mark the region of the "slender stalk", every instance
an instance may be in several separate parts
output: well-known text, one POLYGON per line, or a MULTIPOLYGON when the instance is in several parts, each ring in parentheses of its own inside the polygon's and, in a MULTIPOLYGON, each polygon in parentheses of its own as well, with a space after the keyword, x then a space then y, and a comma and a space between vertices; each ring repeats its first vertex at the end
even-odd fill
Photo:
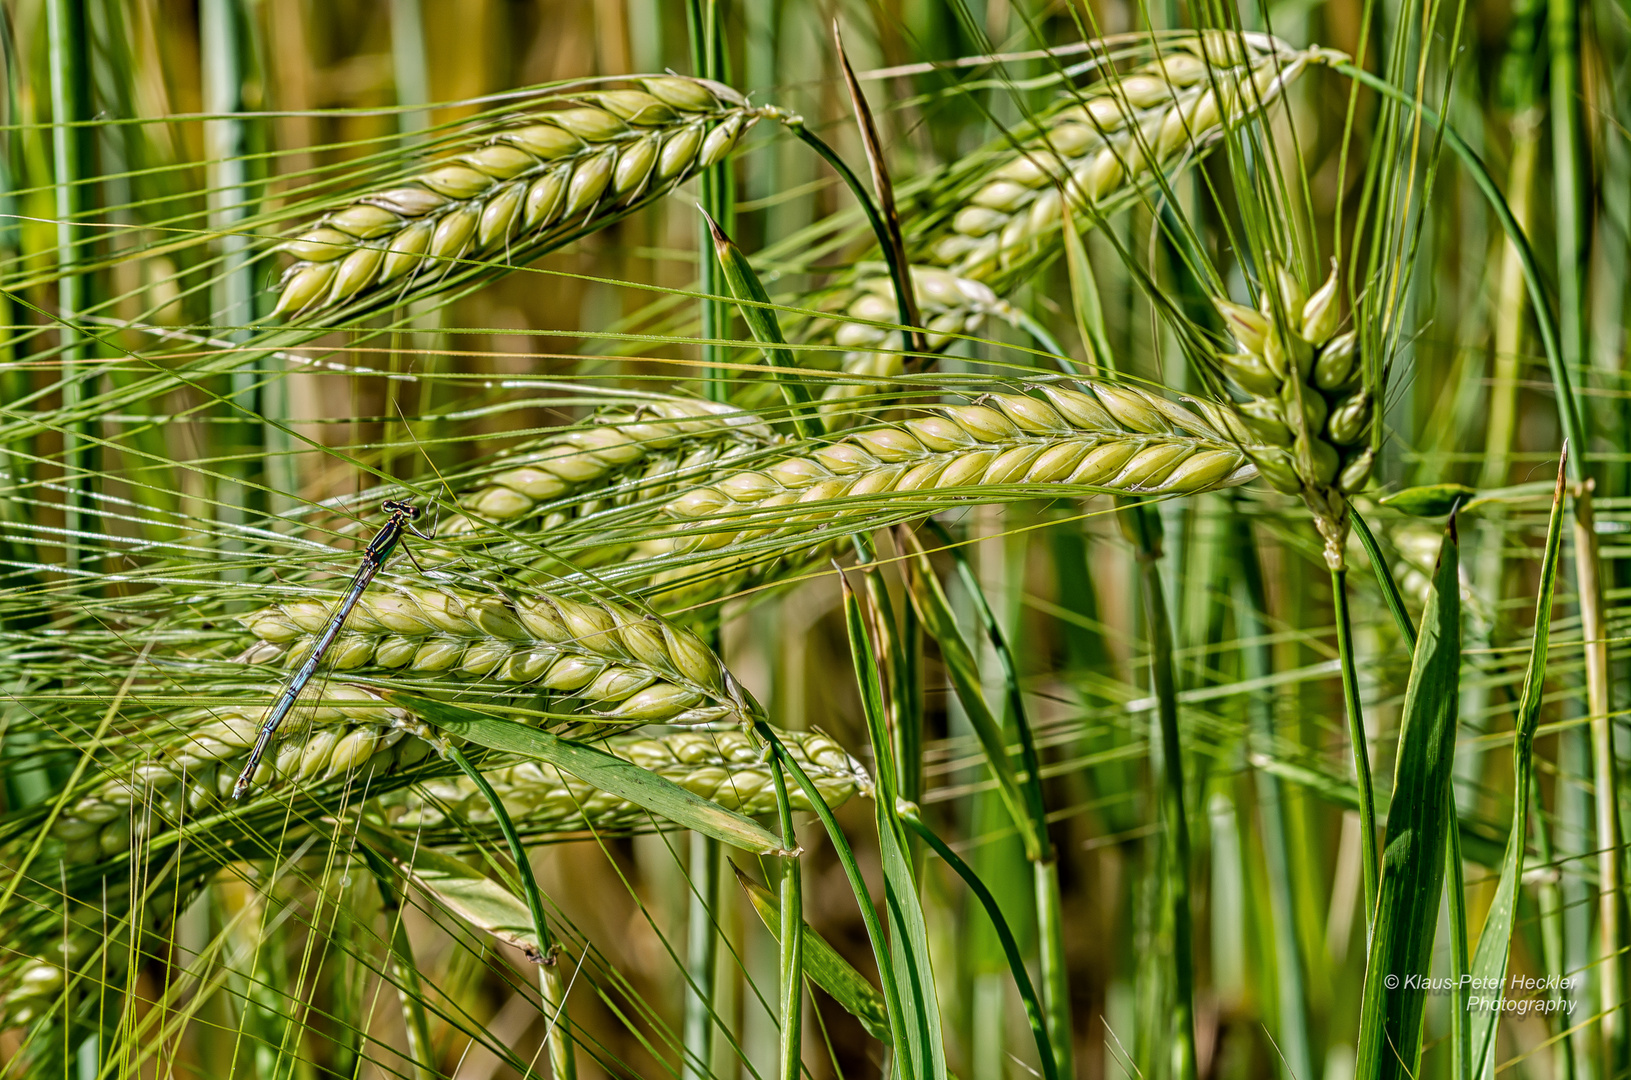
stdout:
POLYGON ((1173 928, 1173 972, 1175 996, 1171 1029, 1171 1069, 1176 1080, 1194 1080, 1197 1074, 1194 1016, 1193 922, 1189 890, 1190 843, 1184 799, 1184 783, 1171 627, 1159 565, 1162 554, 1159 517, 1154 507, 1140 504, 1125 507, 1120 518, 1135 544, 1149 649, 1151 688, 1157 704, 1158 731, 1152 740, 1153 764, 1161 779, 1160 805, 1167 850, 1167 885, 1173 928))
POLYGON ((1625 959, 1621 946, 1621 906, 1625 902, 1622 887, 1618 782, 1611 711, 1609 646, 1592 498, 1592 485, 1588 482, 1573 489, 1573 531, 1576 576, 1586 674, 1586 698, 1592 752, 1598 880, 1598 970, 1599 1006, 1602 1011, 1602 1063, 1605 1073, 1612 1075, 1623 1051, 1624 1023, 1619 1015, 1625 959))
MULTIPOLYGON (((88 133, 89 95, 85 0, 46 0, 48 66, 52 116, 52 159, 55 198, 59 363, 62 411, 71 412, 84 403, 81 366, 86 354, 75 321, 87 303, 86 280, 74 269, 81 261, 78 218, 84 209, 87 188, 81 182, 89 157, 88 133)), ((72 422, 61 429, 65 498, 64 566, 71 573, 78 570, 82 557, 80 534, 86 526, 85 518, 90 450, 84 422, 72 422)))
MULTIPOLYGON (((728 360, 726 347, 721 344, 729 324, 729 305, 721 298, 725 293, 721 270, 716 260, 707 257, 706 250, 710 247, 705 236, 699 233, 699 288, 706 298, 701 301, 701 327, 705 393, 710 400, 725 401, 729 396, 729 377, 724 367, 728 360)), ((686 8, 693 71, 699 76, 723 83, 728 82, 723 46, 723 34, 717 0, 688 0, 686 8)), ((728 234, 735 233, 734 195, 729 162, 720 162, 704 170, 698 179, 701 205, 706 214, 728 234)))
POLYGON ((436 1080, 438 1074, 435 1051, 424 1006, 424 994, 410 939, 403 921, 401 897, 391 883, 389 868, 379 856, 363 844, 359 849, 371 867, 380 896, 384 915, 389 925, 388 943, 391 954, 391 972, 404 1013, 409 1058, 413 1063, 416 1080, 436 1080))
POLYGON ((1061 1074, 1050 1045, 1047 1023, 1044 1017, 1043 1008, 1028 974, 1020 948, 996 898, 975 871, 928 827, 915 813, 902 814, 902 821, 959 875, 981 904, 992 923, 1008 962, 1037 1046, 1042 1073, 1046 1080, 1056 1080, 1061 1074))
POLYGON ((542 896, 524 846, 502 801, 485 777, 456 746, 447 743, 443 751, 445 757, 456 765, 482 794, 508 844, 520 881, 522 894, 532 918, 539 948, 540 990, 545 1013, 552 1026, 548 1044, 553 1076, 565 1080, 576 1078, 575 1049, 565 1008, 566 981, 559 962, 561 951, 550 933, 543 908, 542 896))
POLYGON ((780 1029, 779 1080, 800 1080, 801 1055, 804 923, 802 909, 801 866, 782 764, 775 762, 771 771, 774 784, 784 846, 792 855, 781 860, 779 968, 780 978, 780 1029))
MULTIPOLYGON (((1282 1059, 1281 1072, 1285 1080, 1298 1080, 1312 1074, 1302 950, 1297 931, 1297 894, 1292 875, 1292 860, 1280 779, 1267 769, 1255 769, 1254 774, 1271 908, 1278 1021, 1276 1040, 1282 1059)), ((1239 602, 1236 623, 1241 637, 1257 643, 1243 648, 1243 668, 1248 681, 1264 680, 1274 671, 1273 657, 1262 615, 1267 609, 1267 591, 1247 520, 1237 514, 1237 550, 1240 554, 1239 602)), ((1261 753, 1275 753, 1276 725, 1272 698, 1266 694, 1252 694, 1249 700, 1252 736, 1261 753)))
MULTIPOLYGON (((1589 728, 1576 723, 1559 733, 1554 801, 1557 828, 1555 837, 1556 859, 1560 874, 1563 963, 1556 970, 1562 972, 1586 972, 1597 966, 1592 951, 1592 912, 1596 883, 1584 869, 1589 866, 1593 843, 1593 826, 1591 741, 1589 728)), ((1571 1071, 1578 1080, 1596 1077, 1592 1056, 1593 1033, 1587 1028, 1571 1040, 1571 1071)), ((1589 1015, 1595 1010, 1588 979, 1569 992, 1577 1007, 1589 1015)))
POLYGON ((1073 1028, 1070 1005, 1068 967, 1063 936, 1062 896, 1059 883, 1057 853, 1048 830, 1039 753, 1021 690, 1017 666, 1006 635, 962 549, 939 522, 931 519, 929 524, 953 558, 958 573, 1003 672, 1008 707, 1019 736, 1026 809, 1030 820, 1023 824, 1033 839, 1026 847, 1031 856, 1037 909, 1039 962, 1049 1027, 1058 1070, 1062 1076, 1074 1075, 1073 1028))
MULTIPOLYGON (((421 106, 430 102, 430 95, 421 0, 390 0, 390 17, 394 86, 397 106, 421 106)), ((424 140, 423 130, 429 126, 430 113, 423 109, 412 109, 398 114, 397 121, 404 145, 414 145, 424 140)))
POLYGON ((718 951, 718 938, 714 921, 720 898, 719 882, 721 861, 721 843, 696 831, 690 834, 688 875, 690 880, 686 966, 687 979, 684 994, 682 1080, 703 1080, 711 1075, 710 1065, 714 1038, 713 990, 718 951))
MULTIPOLYGON (((237 0, 202 0, 199 10, 204 108, 213 117, 204 124, 210 183, 210 225, 221 260, 211 291, 213 333, 226 341, 241 342, 249 335, 246 326, 253 322, 254 270, 249 259, 248 238, 237 230, 248 211, 246 126, 242 116, 242 13, 237 0)), ((265 459, 266 428, 246 422, 228 427, 228 440, 234 450, 221 469, 234 479, 221 484, 216 496, 217 514, 227 539, 237 535, 247 517, 253 494, 253 461, 265 459)), ((247 364, 236 367, 228 377, 231 408, 251 415, 258 411, 256 386, 261 380, 260 372, 247 364)))
POLYGON ((879 978, 889 1015, 890 1030, 897 1052, 895 1060, 903 1064, 901 1075, 908 1080, 916 1080, 910 1067, 911 1057, 900 1049, 907 1046, 903 1007, 889 945, 853 851, 831 811, 813 782, 786 750, 774 731, 762 717, 754 716, 753 729, 768 745, 808 798, 828 834, 857 902, 879 972, 879 978))
MULTIPOLYGON (((1450 1008, 1450 1034, 1451 1074, 1459 1080, 1473 1080, 1472 1030, 1470 1011, 1470 989, 1462 980, 1470 971, 1464 867, 1458 817, 1452 812, 1447 821, 1448 841, 1446 851, 1448 888, 1447 896, 1450 918, 1450 969, 1454 986, 1450 1008)), ((1449 797, 1454 803, 1454 789, 1452 784, 1449 797)))
POLYGON ((1365 921, 1368 931, 1374 918, 1379 878, 1375 799, 1368 746, 1358 689, 1358 680, 1346 584, 1346 569, 1333 569, 1331 573, 1335 617, 1344 701, 1357 784, 1361 830, 1361 858, 1366 906, 1365 921))
MULTIPOLYGON (((1543 871, 1536 886, 1537 906, 1539 910, 1543 966, 1548 973, 1565 971, 1565 931, 1557 870, 1550 829, 1541 808, 1539 778, 1535 774, 1535 764, 1531 757, 1529 782, 1527 789, 1532 808, 1529 817, 1533 827, 1538 863, 1543 871)), ((1564 1080, 1574 1080, 1574 1038, 1571 1031, 1573 1025, 1564 1022, 1553 1057, 1554 1074, 1564 1080)))
MULTIPOLYGON (((392 68, 396 105, 404 110, 395 116, 400 146, 409 151, 425 143, 432 116, 427 109, 407 107, 428 105, 430 93, 423 13, 421 0, 389 0, 392 68)), ((381 464, 386 473, 397 474, 396 463, 408 448, 416 450, 415 441, 434 446, 438 441, 433 430, 408 430, 401 418, 405 415, 431 415, 430 398, 435 380, 425 379, 416 385, 393 378, 386 382, 381 464)), ((414 370, 428 375, 430 367, 438 362, 435 343, 417 335, 408 326, 392 333, 390 359, 392 375, 414 370)), ((428 329, 440 321, 442 310, 433 300, 417 300, 411 305, 417 325, 428 329)), ((284 380, 277 380, 263 391, 265 411, 282 406, 287 394, 284 380)), ((285 478, 278 476, 270 485, 275 490, 293 490, 278 482, 285 478)), ((277 475, 269 465, 269 479, 277 475)))
MULTIPOLYGON (((1607 632, 1589 481, 1577 476, 1573 494, 1576 576, 1585 649, 1586 691, 1594 767, 1596 846, 1598 853, 1598 974, 1602 1071, 1609 1076, 1616 1073, 1626 1054, 1627 1025, 1621 1011, 1623 984, 1621 866, 1618 782, 1611 723, 1612 707, 1607 632)), ((1558 273, 1559 333, 1563 364, 1569 369, 1586 373, 1591 368, 1586 311, 1587 203, 1583 182, 1584 148, 1581 135, 1580 7, 1574 3, 1548 3, 1550 104, 1554 173, 1554 215, 1558 273)), ((1571 440, 1581 461, 1589 444, 1571 440)))

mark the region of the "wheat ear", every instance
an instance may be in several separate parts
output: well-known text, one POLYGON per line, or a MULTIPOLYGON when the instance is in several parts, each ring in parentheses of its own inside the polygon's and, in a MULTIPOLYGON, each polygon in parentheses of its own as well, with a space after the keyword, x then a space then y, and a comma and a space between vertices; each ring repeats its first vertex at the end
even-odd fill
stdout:
MULTIPOLYGON (((722 806, 751 816, 775 812, 774 784, 760 745, 739 729, 681 731, 657 736, 613 736, 593 744, 722 806)), ((589 829, 610 832, 650 826, 650 814, 640 807, 546 764, 525 762, 485 774, 515 823, 529 831, 565 832, 589 829)), ((387 815, 399 828, 412 829, 492 824, 494 814, 484 796, 463 776, 427 781, 386 797, 387 815)), ((871 782, 862 766, 831 738, 819 732, 779 732, 785 746, 813 780, 825 804, 837 808, 857 792, 870 792, 871 782)), ((789 794, 794 809, 812 809, 803 792, 789 794)))
MULTIPOLYGON (((398 581, 378 585, 364 596, 328 655, 335 671, 382 670, 404 674, 487 680, 510 685, 536 684, 583 703, 583 710, 596 721, 615 723, 701 723, 740 716, 739 694, 716 655, 696 635, 651 616, 609 603, 585 603, 558 596, 540 595, 516 599, 398 581)), ((300 664, 328 616, 330 598, 279 603, 246 616, 244 622, 263 644, 246 652, 246 661, 300 664)))
MULTIPOLYGON (((229 805, 232 786, 257 735, 266 706, 277 690, 270 685, 249 690, 258 704, 191 710, 168 719, 181 738, 147 757, 106 769, 102 779, 56 819, 50 834, 65 844, 63 859, 71 864, 89 862, 127 850, 132 841, 170 827, 180 820, 229 805)), ((262 767, 260 783, 268 788, 341 776, 366 765, 375 772, 405 767, 426 758, 433 750, 423 739, 406 737, 425 732, 424 726, 404 710, 388 704, 367 688, 345 684, 329 684, 312 707, 296 710, 279 730, 276 748, 262 767)))
POLYGON ((925 407, 926 415, 852 434, 838 441, 796 452, 768 467, 738 472, 678 496, 663 507, 665 515, 684 524, 642 545, 644 555, 707 550, 790 532, 819 543, 823 534, 854 531, 857 518, 876 516, 876 507, 847 511, 838 500, 899 494, 891 506, 923 515, 956 500, 1000 498, 999 488, 1016 488, 1033 498, 1040 486, 1062 495, 1108 492, 1131 494, 1189 494, 1250 479, 1257 474, 1243 450, 1195 414, 1158 396, 1127 386, 1052 383, 1041 387, 1042 398, 1013 394, 987 394, 975 405, 925 407))
MULTIPOLYGON (((1069 199, 1079 221, 1093 221, 1133 202, 1163 174, 1204 154, 1226 130, 1261 111, 1311 64, 1329 62, 1339 55, 1319 48, 1299 51, 1267 35, 1210 33, 1161 42, 1161 56, 1123 75, 1110 74, 1084 91, 1070 93, 1018 146, 1006 142, 978 156, 969 167, 952 169, 946 184, 919 199, 931 207, 910 239, 908 253, 928 330, 943 342, 948 334, 973 332, 987 315, 1004 311, 997 297, 1058 253, 1065 201, 1069 199)), ((845 317, 811 327, 810 342, 829 337, 845 351, 842 367, 850 374, 875 378, 897 377, 904 369, 901 353, 877 351, 899 342, 899 333, 886 327, 898 320, 890 279, 873 269, 824 300, 823 306, 845 317)), ((865 383, 836 383, 824 395, 834 402, 868 393, 865 383)))
POLYGON ((494 524, 529 527, 546 533, 601 507, 656 497, 678 478, 696 474, 734 456, 773 444, 777 437, 757 416, 732 406, 697 400, 676 399, 649 403, 632 412, 603 413, 590 425, 552 434, 540 442, 518 449, 477 479, 455 491, 460 512, 437 523, 438 537, 452 539, 481 531, 494 524))
POLYGON ((1369 480, 1376 455, 1369 438, 1376 413, 1374 394, 1366 384, 1356 332, 1336 333, 1339 325, 1338 274, 1335 264, 1325 283, 1310 296, 1282 266, 1270 264, 1257 311, 1219 298, 1215 302, 1234 338, 1237 350, 1215 356, 1215 368, 1246 400, 1222 400, 1206 411, 1238 440, 1253 447, 1249 454, 1265 478, 1282 492, 1299 495, 1308 507, 1325 542, 1325 557, 1333 570, 1343 567, 1348 525, 1348 495, 1363 489, 1369 480))
POLYGON ((528 258, 596 228, 663 195, 696 172, 720 161, 765 111, 751 108, 733 91, 716 83, 674 76, 640 79, 641 89, 584 93, 560 100, 573 106, 529 116, 525 123, 502 130, 476 149, 440 162, 393 187, 367 194, 329 213, 283 247, 296 259, 281 278, 275 315, 310 317, 344 307, 362 307, 377 299, 402 297, 434 286, 466 260, 528 258))

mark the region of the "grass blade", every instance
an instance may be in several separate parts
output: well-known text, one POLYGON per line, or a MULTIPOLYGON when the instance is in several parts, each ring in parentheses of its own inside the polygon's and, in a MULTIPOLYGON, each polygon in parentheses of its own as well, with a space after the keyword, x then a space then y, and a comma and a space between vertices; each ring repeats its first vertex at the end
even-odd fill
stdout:
POLYGON ((1010 757, 1001 725, 986 703, 974 655, 959 631, 949 601, 920 544, 904 529, 896 533, 905 555, 905 569, 910 597, 926 633, 939 646, 948 675, 976 734, 1009 813, 1024 838, 1028 857, 1036 857, 1041 853, 1032 831, 1025 797, 1010 757))
POLYGON ((1356 1077, 1366 1080, 1415 1076, 1421 1052, 1425 988, 1419 984, 1429 973, 1433 939, 1444 882, 1446 834, 1454 812, 1450 785, 1456 732, 1460 647, 1459 557, 1453 517, 1442 544, 1406 690, 1394 789, 1397 795, 1390 809, 1362 1003, 1356 1077))
POLYGON ((772 374, 792 410, 791 422, 800 439, 809 439, 818 434, 817 423, 804 409, 815 400, 810 390, 794 373, 799 366, 787 346, 772 303, 759 278, 746 257, 714 219, 704 211, 714 250, 728 288, 738 302, 738 307, 755 340, 759 342, 772 374))
MULTIPOLYGON (((1514 785, 1512 826, 1500 877, 1473 959, 1471 973, 1475 987, 1501 987, 1505 985, 1510 943, 1515 921, 1519 886, 1523 873, 1533 767, 1533 745, 1539 717, 1549 641, 1550 620, 1561 548, 1565 474, 1560 461, 1558 481, 1548 525, 1547 539, 1542 563, 1531 650, 1515 721, 1513 753, 1514 785)), ((1495 1038, 1500 1013, 1494 1008, 1471 1010, 1471 1074, 1476 1077, 1493 1075, 1495 1038)))
POLYGON ((518 754, 544 761, 576 776, 595 787, 624 798, 677 825, 696 831, 757 855, 785 855, 782 840, 752 820, 698 796, 671 781, 598 749, 542 732, 521 723, 497 718, 455 705, 398 691, 388 691, 385 696, 413 711, 438 728, 489 749, 518 754))

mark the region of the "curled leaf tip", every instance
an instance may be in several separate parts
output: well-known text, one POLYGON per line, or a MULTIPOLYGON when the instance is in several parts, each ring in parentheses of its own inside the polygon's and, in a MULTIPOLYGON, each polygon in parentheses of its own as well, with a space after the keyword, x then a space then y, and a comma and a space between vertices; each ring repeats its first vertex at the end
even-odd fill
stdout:
POLYGON ((1448 483, 1407 488, 1378 499, 1380 504, 1409 515, 1423 517, 1437 517, 1446 515, 1466 506, 1477 493, 1475 489, 1459 483, 1448 483))

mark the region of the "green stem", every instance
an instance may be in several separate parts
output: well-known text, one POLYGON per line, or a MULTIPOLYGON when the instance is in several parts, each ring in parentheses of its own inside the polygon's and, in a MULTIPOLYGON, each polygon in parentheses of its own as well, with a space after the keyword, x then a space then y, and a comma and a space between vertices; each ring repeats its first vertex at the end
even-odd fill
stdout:
POLYGON ((1193 925, 1189 889, 1190 843, 1184 799, 1184 785, 1171 626, 1160 571, 1161 546, 1157 511, 1146 504, 1124 507, 1123 519, 1136 544, 1143 604, 1149 641, 1151 687, 1157 703, 1158 727, 1154 764, 1162 781, 1161 806, 1167 841, 1167 884, 1173 923, 1173 965, 1175 997, 1172 1028, 1172 1068, 1176 1080, 1193 1080, 1197 1075, 1194 1017, 1193 925))
MULTIPOLYGON (((1561 895, 1556 876, 1557 867, 1550 832, 1540 804, 1540 787, 1531 756, 1528 773, 1527 795, 1531 803, 1530 819, 1533 824, 1539 866, 1544 870, 1536 889, 1539 913, 1544 970, 1551 972, 1566 971, 1565 934, 1561 895)), ((1553 1058, 1554 1075, 1566 1080, 1575 1080, 1574 1055, 1574 1035, 1570 1025, 1565 1024, 1553 1058)))
POLYGON ((450 743, 444 745, 443 754, 461 770, 487 801, 504 836, 516 866, 522 893, 532 919, 539 949, 541 994, 546 1014, 553 1026, 549 1039, 551 1064, 554 1076, 566 1080, 576 1078, 574 1043, 569 1033, 569 1024, 565 1008, 565 989, 559 962, 560 952, 549 931, 544 911, 542 896, 525 849, 503 802, 482 773, 472 764, 459 748, 450 743))
POLYGON ((752 721, 755 732, 771 747, 773 753, 793 777, 812 805, 829 837, 857 902, 874 956, 888 1012, 891 1035, 896 1051, 895 1060, 904 1066, 902 1073, 904 1080, 918 1080, 911 1073, 906 1029, 903 1025, 904 1014, 891 956, 891 950, 854 853, 836 820, 814 783, 787 751, 774 731, 762 717, 756 715, 752 721))
POLYGON ((1368 746, 1358 688, 1358 679, 1346 585, 1346 569, 1332 569, 1333 598, 1344 701, 1356 776, 1361 832, 1361 857, 1366 905, 1365 922, 1368 934, 1375 912, 1379 879, 1375 801, 1368 746))
POLYGON ((1023 783, 1030 820, 1022 824, 1031 831, 1036 860, 1041 861, 1052 859, 1054 851, 1046 825, 1046 812, 1042 789, 1039 757, 1020 686, 1017 667, 1003 631, 963 550, 939 521, 931 519, 926 523, 940 540, 951 557, 1004 674, 1007 704, 1013 715, 1021 746, 1021 763, 1026 772, 1023 783))
POLYGON ((1625 1026, 1618 1016, 1625 959, 1620 945, 1622 894, 1618 777, 1611 708, 1611 678, 1607 624, 1590 483, 1576 487, 1573 502, 1573 531, 1576 578, 1586 676, 1586 699, 1590 730, 1597 857, 1599 1007, 1603 1014, 1601 1061, 1605 1075, 1617 1075, 1625 1026))
MULTIPOLYGON (((709 246, 705 240, 699 246, 700 264, 699 287, 706 298, 701 303, 701 328, 705 391, 709 400, 724 401, 729 397, 729 377, 724 367, 728 359, 725 347, 721 343, 728 327, 729 305, 721 298, 725 291, 717 261, 707 257, 703 250, 709 246)), ((693 70, 698 76, 723 83, 728 81, 717 0, 688 0, 686 7, 693 70)), ((698 179, 700 199, 704 211, 728 233, 735 232, 733 191, 729 162, 719 162, 704 170, 698 179)))
MULTIPOLYGON (((390 20, 394 86, 397 107, 422 106, 430 102, 430 92, 421 0, 390 0, 390 20)), ((430 120, 430 113, 423 108, 401 111, 396 118, 403 146, 412 146, 423 142, 430 120)))
MULTIPOLYGON (((80 260, 78 219, 84 206, 86 189, 81 181, 89 151, 87 119, 89 95, 85 0, 46 0, 48 69, 52 115, 52 152, 56 224, 57 294, 61 409, 68 413, 83 405, 85 391, 80 370, 85 353, 76 320, 87 302, 85 280, 75 269, 80 260)), ((86 422, 70 422, 62 431, 62 462, 65 482, 64 563, 69 573, 78 570, 82 557, 80 534, 85 528, 89 450, 85 438, 86 422)))
POLYGON ((1041 1069, 1045 1080, 1057 1080, 1061 1074, 1052 1049, 1041 1003, 1027 971, 1023 956, 998 902, 978 874, 914 814, 902 814, 902 821, 959 875, 982 905, 994 928, 1007 959, 1036 1043, 1041 1069))
POLYGON ((784 846, 792 855, 781 860, 779 968, 780 976, 780 1080, 799 1080, 801 1061, 803 964, 803 922, 800 860, 784 773, 778 760, 771 767, 784 846))
MULTIPOLYGON (((245 122, 242 118, 241 26, 243 15, 236 0, 201 0, 199 15, 205 112, 212 115, 205 128, 212 210, 210 221, 220 255, 220 268, 210 292, 211 320, 219 337, 239 343, 248 336, 243 327, 254 322, 254 268, 249 259, 248 237, 237 231, 248 210, 245 122)), ((246 520, 253 500, 253 462, 267 460, 267 427, 250 423, 229 425, 227 437, 235 452, 221 468, 234 479, 221 484, 217 494, 217 514, 229 538, 237 534, 246 520)), ((243 364, 228 376, 230 411, 257 413, 257 385, 262 379, 255 366, 243 364)))
MULTIPOLYGON (((1281 780, 1268 769, 1254 769, 1259 815, 1263 823, 1262 843, 1268 880, 1268 899, 1272 922, 1278 1028, 1275 1038, 1283 1059, 1281 1068, 1286 1080, 1295 1080, 1312 1075, 1302 951, 1297 932, 1297 891, 1295 887, 1281 780)), ((1248 681, 1266 680, 1273 673, 1272 649, 1262 615, 1267 609, 1267 590, 1247 519, 1237 510, 1237 545, 1241 569, 1237 623, 1241 637, 1256 643, 1243 648, 1243 668, 1248 681)), ((1275 755, 1276 724, 1272 696, 1260 693, 1249 696, 1252 738, 1259 753, 1275 755)))
POLYGON ((713 992, 718 946, 714 917, 720 901, 719 888, 721 843, 696 831, 690 835, 689 868, 690 883, 686 967, 687 980, 684 995, 682 1080, 704 1080, 712 1075, 710 1067, 714 1036, 713 992))
POLYGON ((1069 996, 1068 963, 1064 948, 1062 904, 1055 848, 1048 830, 1040 758, 1019 681, 1018 669, 1004 632, 962 548, 939 522, 931 518, 928 523, 950 555, 1004 674, 1008 710, 1013 717, 1020 741, 1025 805, 1030 820, 1023 824, 1032 838, 1027 848, 1032 855, 1039 934, 1039 966, 1048 1008, 1047 1015, 1059 1072, 1068 1076, 1074 1074, 1073 1029, 1069 996))
POLYGON ((1350 520, 1353 528, 1367 554, 1384 601, 1402 636, 1413 650, 1416 642, 1417 632, 1405 606, 1401 592, 1372 531, 1357 510, 1350 506, 1350 520))
POLYGON ((403 919, 401 898, 391 883, 389 867, 379 855, 364 845, 359 847, 374 876, 390 931, 388 944, 391 954, 391 969, 400 1001, 405 1013, 408 1056, 413 1063, 417 1080, 436 1080, 438 1074, 435 1051, 424 1006, 424 996, 418 968, 403 919))

